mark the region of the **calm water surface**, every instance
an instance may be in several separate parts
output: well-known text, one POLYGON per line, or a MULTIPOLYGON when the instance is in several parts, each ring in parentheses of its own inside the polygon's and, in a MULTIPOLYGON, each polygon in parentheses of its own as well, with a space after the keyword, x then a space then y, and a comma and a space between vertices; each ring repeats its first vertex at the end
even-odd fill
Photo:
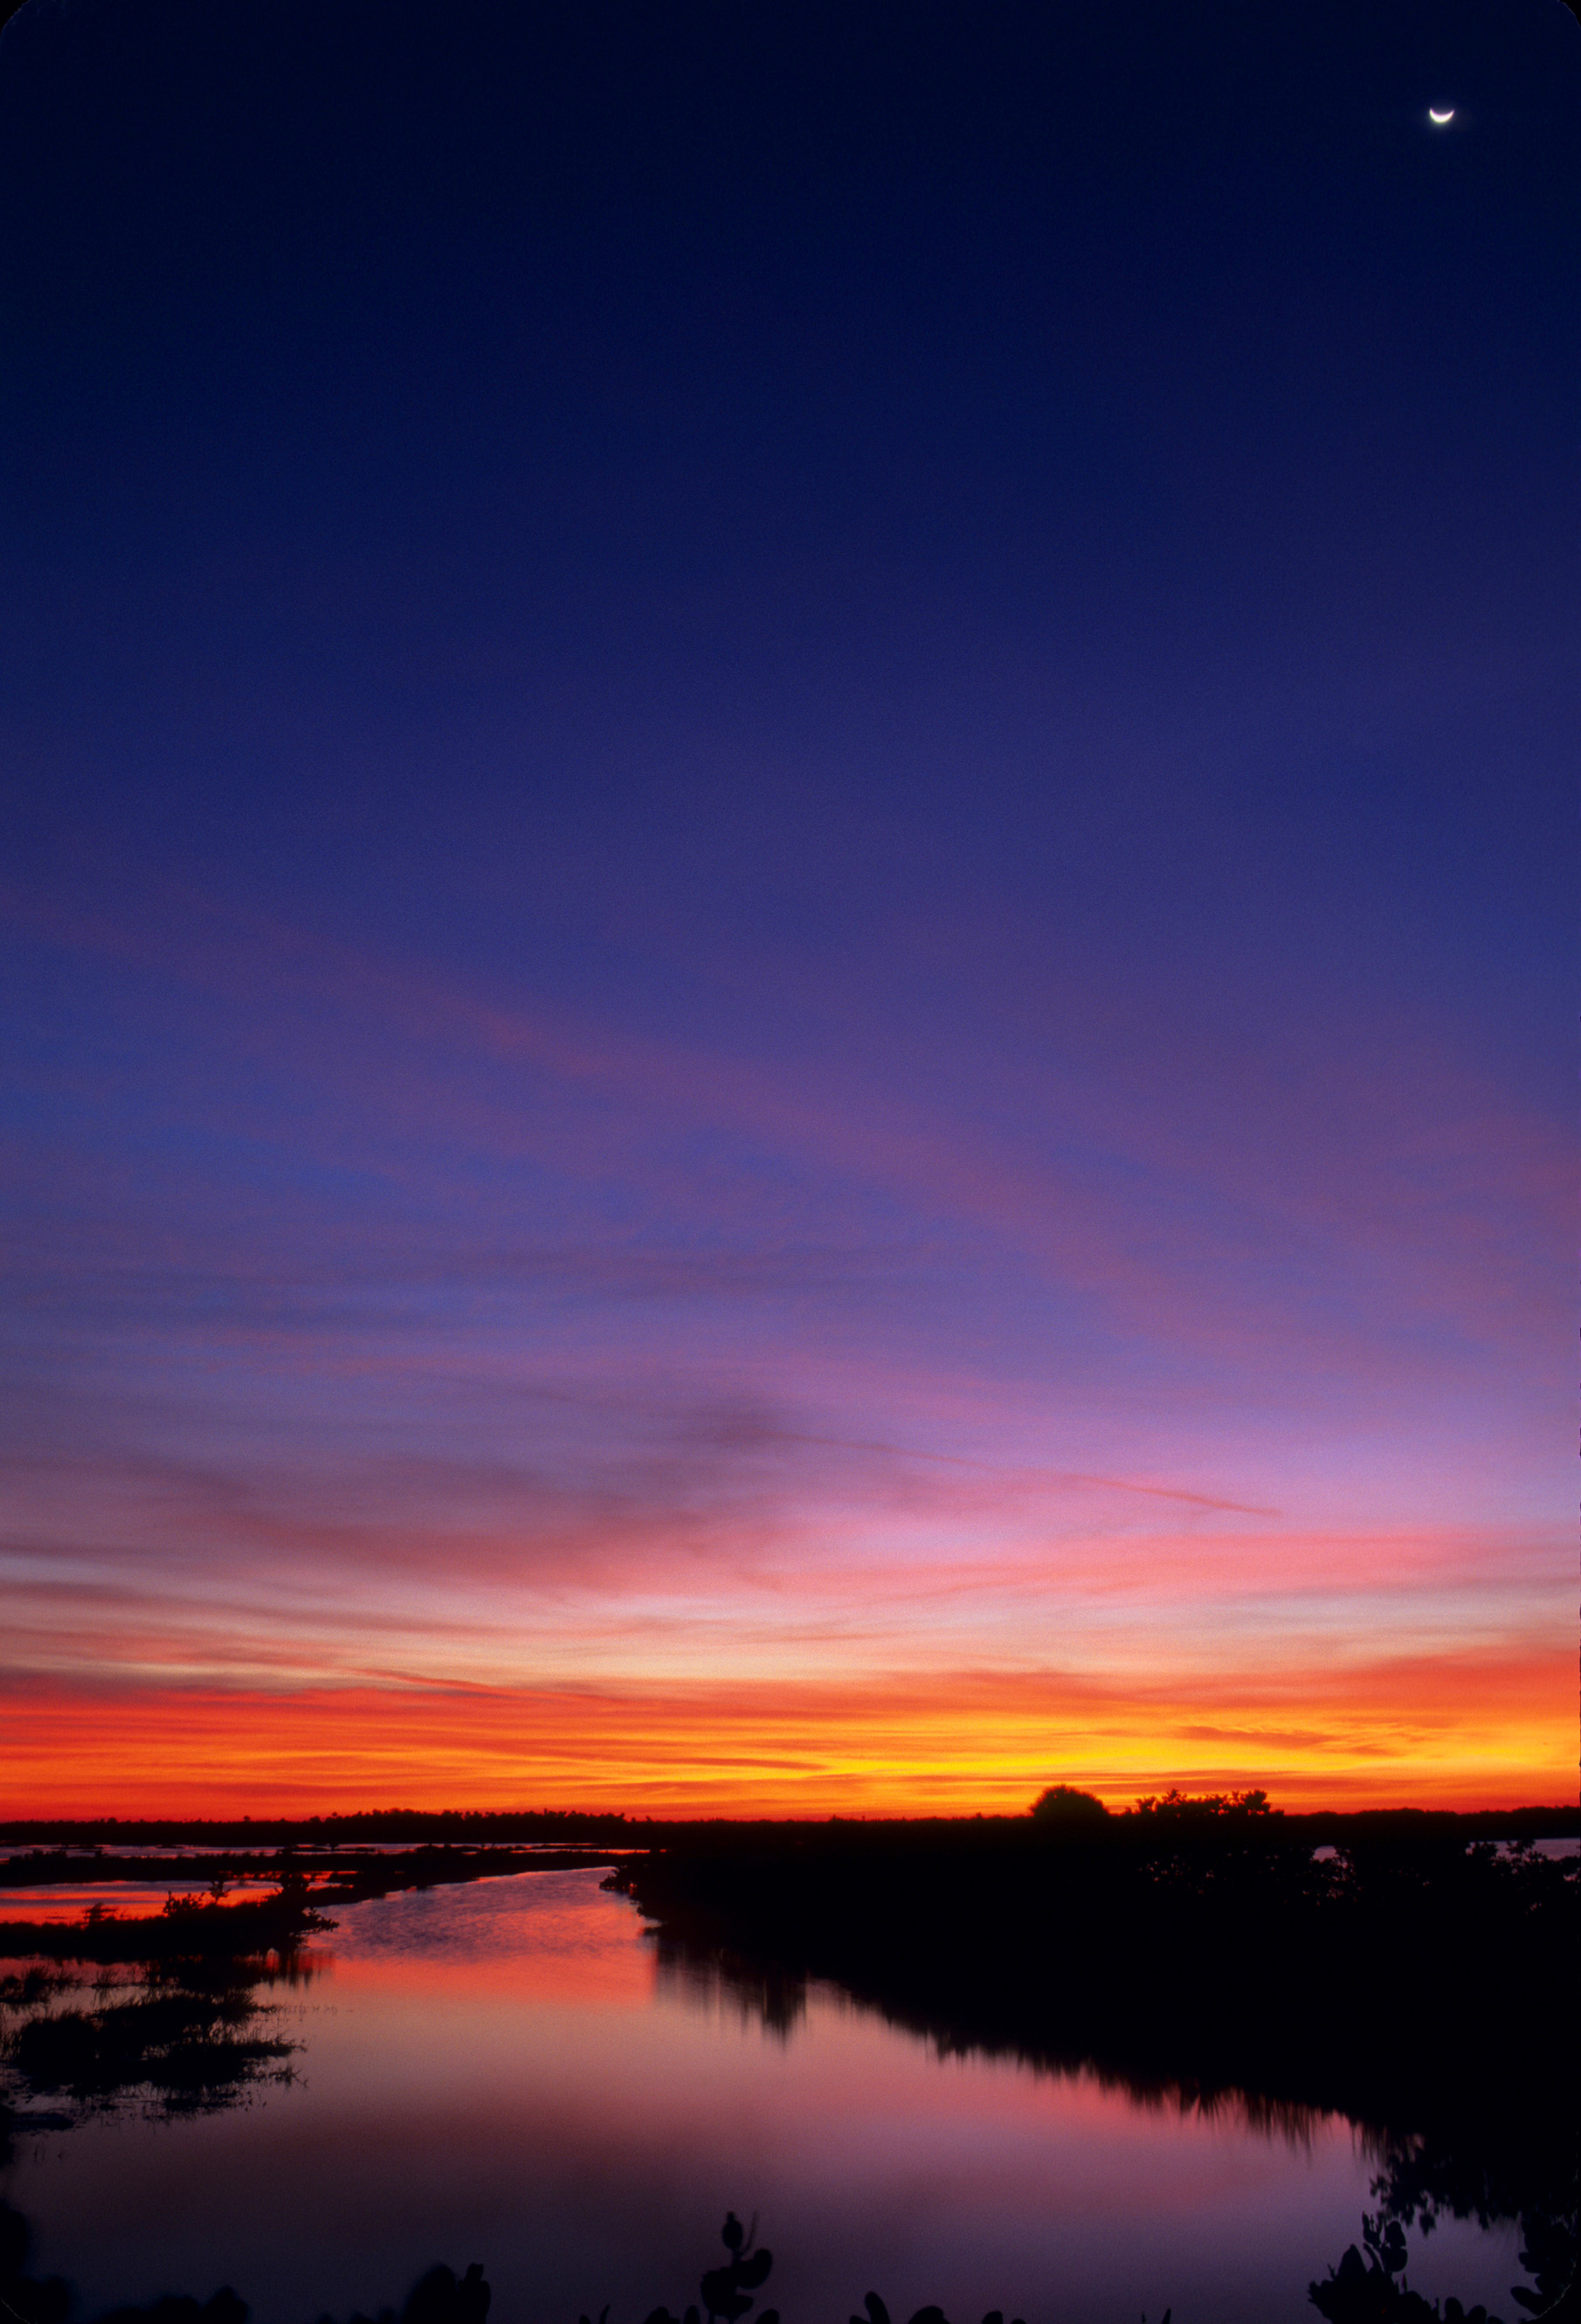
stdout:
MULTIPOLYGON (((638 1914, 592 1871, 529 1873, 343 1908, 305 1986, 274 1988, 278 2030, 300 2043, 298 2081, 198 2118, 151 2121, 133 2110, 21 2139, 4 2191, 34 2223, 36 2269, 67 2274, 89 2317, 113 2302, 234 2283, 260 2324, 298 2324, 398 2301, 423 2266, 483 2260, 495 2292, 490 2324, 567 2324, 611 2302, 611 2324, 639 2324, 661 2300, 679 2311, 715 2258, 725 2209, 756 2214, 777 2264, 764 2297, 793 2324, 841 2324, 870 2286, 903 2318, 928 2301, 965 2324, 996 2305, 1034 2324, 1134 2324, 1172 2305, 1174 2324, 1267 2324, 1314 2315, 1305 2290, 1357 2237, 1373 2164, 1349 2124, 1332 2116, 1269 2132, 1234 2109, 1210 2118, 1003 2060, 939 2058, 927 2043, 816 1988, 794 2023, 777 2030, 731 1992, 662 1973, 638 1914)), ((1412 2285, 1510 2311, 1518 2236, 1450 2224, 1412 2245, 1412 2285)))

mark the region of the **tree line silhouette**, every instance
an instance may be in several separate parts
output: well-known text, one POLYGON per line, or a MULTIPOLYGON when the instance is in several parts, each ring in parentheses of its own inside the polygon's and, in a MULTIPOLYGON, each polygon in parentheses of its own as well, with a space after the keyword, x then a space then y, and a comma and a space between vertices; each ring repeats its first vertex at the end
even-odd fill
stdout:
POLYGON ((1402 2277, 1405 2229, 1448 2216, 1519 2223, 1534 2286, 1511 2292, 1517 2310, 1546 2313, 1576 2273, 1579 1863, 1540 1855, 1526 1833, 1500 1847, 1477 1819, 1377 1813, 1320 1821, 1283 1817, 1256 1791, 1190 1799, 1174 1791, 1117 1816, 1090 1795, 1059 1786, 1021 1821, 696 1830, 620 1865, 609 1877, 652 1922, 666 1972, 721 1979, 771 2024, 789 2022, 812 1979, 829 1981, 947 2052, 978 2050, 1103 2078, 1189 2106, 1239 2099, 1253 2115, 1301 2107, 1343 2114, 1367 2131, 1382 2163, 1374 2228, 1310 2293, 1329 2324, 1418 2324, 1432 2312, 1402 2277))
POLYGON ((719 1964, 740 1980, 789 1991, 808 1978, 827 1979, 941 2042, 1096 2064, 1145 2082, 1167 2081, 1204 2094, 1236 2089, 1344 2113, 1360 2123, 1403 2132, 1490 2106, 1567 2134, 1576 2120, 1571 2067, 1581 2016, 1573 1969, 1581 1927, 1577 1863, 1467 1835, 1457 1819, 1357 1819, 1318 1853, 1304 1819, 1284 1819, 1257 1793, 1197 1801, 1167 1794, 1122 1816, 1049 1794, 1032 1815, 1007 1821, 696 1828, 616 1867, 605 1884, 631 1896, 656 1928, 662 1955, 719 1964))

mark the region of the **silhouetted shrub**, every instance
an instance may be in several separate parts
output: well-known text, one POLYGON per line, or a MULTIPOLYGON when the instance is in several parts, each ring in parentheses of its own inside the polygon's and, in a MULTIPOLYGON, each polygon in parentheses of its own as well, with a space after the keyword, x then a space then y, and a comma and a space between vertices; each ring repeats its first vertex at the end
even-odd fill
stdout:
POLYGON ((1325 2282, 1309 2285, 1309 2298, 1329 2324, 1500 2324, 1480 2303, 1468 2311, 1452 2296, 1442 2308, 1410 2289, 1402 2278, 1406 2261, 1405 2237, 1398 2221, 1363 2214, 1366 2256, 1353 2244, 1325 2282))
POLYGON ((230 2287, 222 2287, 202 2304, 190 2296, 167 2294, 143 2306, 127 2306, 113 2310, 99 2324, 246 2324, 250 2310, 230 2287))
MULTIPOLYGON (((704 2271, 699 2292, 709 2319, 724 2319, 727 2324, 738 2324, 753 2304, 753 2297, 771 2272, 772 2259, 767 2248, 753 2249, 757 2221, 746 2230, 733 2211, 728 2214, 721 2236, 731 2256, 722 2266, 704 2271)), ((890 2324, 889 2311, 878 2292, 869 2291, 864 2297, 865 2316, 852 2315, 849 2324, 890 2324)), ((692 2304, 678 2319, 663 2305, 651 2310, 644 2324, 703 2324, 702 2310, 692 2304)), ((908 2324, 950 2324, 941 2307, 928 2304, 915 2312, 908 2324)), ((777 2310, 762 2310, 752 2324, 780 2324, 777 2310)), ((981 2324, 1005 2324, 1004 2311, 996 2310, 985 2316, 981 2324)), ((607 2305, 601 2310, 596 2324, 609 2324, 610 2309, 607 2305)), ((589 2317, 583 2313, 577 2324, 592 2324, 589 2317)), ((1171 2324, 1170 2311, 1166 2311, 1162 2324, 1171 2324)), ((1024 2324, 1018 2317, 1012 2324, 1024 2324)))
POLYGON ((1075 1829, 1100 1824, 1108 1820, 1108 1812, 1103 1802, 1095 1795, 1065 1784, 1057 1784, 1044 1790, 1032 1806, 1031 1814, 1040 1824, 1075 1829))
MULTIPOLYGON (((473 2262, 459 2280, 453 2270, 441 2263, 431 2267, 414 2283, 399 2312, 390 2305, 380 2310, 373 2318, 354 2310, 347 2324, 484 2324, 492 2299, 492 2289, 485 2280, 482 2263, 473 2262)), ((327 2312, 317 2319, 316 2324, 335 2324, 327 2312)))

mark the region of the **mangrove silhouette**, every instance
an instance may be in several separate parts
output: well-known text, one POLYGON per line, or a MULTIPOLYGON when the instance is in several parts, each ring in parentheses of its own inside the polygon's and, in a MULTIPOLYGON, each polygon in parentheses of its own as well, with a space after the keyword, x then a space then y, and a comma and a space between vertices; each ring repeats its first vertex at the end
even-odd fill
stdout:
MULTIPOLYGON (((1534 2282, 1510 2287, 1510 2298, 1523 2319, 1572 2317, 1577 2310, 1576 2159, 1574 2146, 1533 2148, 1517 2167, 1521 2174, 1500 2182, 1485 2166, 1427 2138, 1396 2144, 1371 2187, 1380 2210, 1363 2216, 1363 2246, 1351 2246, 1324 2282, 1309 2284, 1309 2299, 1330 2324, 1432 2324, 1441 2310, 1408 2285, 1406 2231, 1415 2224, 1428 2232, 1444 2217, 1475 2218, 1484 2229, 1502 2220, 1519 2219, 1522 2234, 1518 2260, 1534 2282)), ((1452 2296, 1442 2304, 1443 2324, 1502 2324, 1479 2304, 1466 2310, 1452 2296)))
POLYGON ((1023 1821, 694 1829, 619 1866, 605 1883, 630 1895, 653 1924, 661 1975, 724 1995, 780 2033, 795 2023, 810 1981, 826 1981, 949 2054, 981 2051, 1066 2074, 1090 2073, 1144 2103, 1242 2110, 1248 2120, 1295 2131, 1319 2114, 1340 2113, 1361 2128, 1379 2165, 1375 2242, 1348 2252, 1311 2299, 1332 2324, 1411 2324, 1430 2311, 1389 2264, 1408 2227, 1448 2217, 1519 2224, 1535 2287, 1521 2287, 1517 2310, 1546 2312, 1575 2273, 1577 1862, 1539 1856, 1524 1835, 1501 1849, 1478 1821, 1451 1817, 1282 1818, 1260 1793, 1149 1800, 1124 1816, 1056 1791, 1023 1821))
MULTIPOLYGON (((701 2324, 704 2312, 712 2324, 739 2324, 754 2305, 756 2296, 773 2268, 770 2250, 756 2246, 756 2219, 745 2229, 733 2211, 728 2213, 721 2233, 728 2255, 725 2263, 703 2270, 699 2288, 701 2305, 690 2304, 679 2319, 662 2304, 650 2310, 645 2324, 701 2324)), ((778 2310, 770 2307, 760 2310, 753 2324, 779 2324, 778 2310)), ((598 2324, 608 2324, 608 2304, 600 2312, 598 2324)), ((577 2324, 592 2324, 584 2313, 577 2324)))
MULTIPOLYGON (((1310 2284, 1309 2298, 1329 2324, 1501 2324, 1481 2304, 1466 2309, 1454 2296, 1432 2304, 1410 2289, 1404 2279, 1406 2251, 1402 2224, 1385 2211, 1363 2217, 1365 2255, 1353 2245, 1324 2282, 1310 2284)), ((703 2270, 698 2298, 677 2316, 662 2302, 648 2312, 648 2324, 742 2324, 773 2267, 772 2255, 731 2211, 721 2231, 727 2255, 723 2263, 703 2270)), ((371 2315, 354 2310, 346 2324, 485 2324, 492 2295, 481 2263, 473 2262, 460 2277, 446 2264, 436 2264, 419 2276, 400 2309, 384 2306, 371 2315)), ((0 2308, 17 2324, 69 2324, 72 2304, 70 2290, 59 2276, 37 2280, 27 2273, 28 2229, 22 2215, 0 2200, 0 2308)), ((1567 2241, 1561 2232, 1540 2249, 1521 2251, 1521 2263, 1537 2278, 1534 2286, 1512 2288, 1524 2324, 1575 2316, 1574 2219, 1567 2241)), ((142 2305, 123 2305, 97 2320, 97 2324, 246 2324, 250 2310, 231 2287, 224 2286, 201 2303, 191 2295, 168 2294, 142 2305)), ((869 2290, 848 2324, 891 2324, 890 2311, 878 2293, 869 2290)), ((951 2324, 942 2307, 931 2303, 915 2310, 907 2324, 951 2324)), ((780 2324, 779 2310, 765 2307, 749 2324, 780 2324)), ((1005 2312, 996 2309, 986 2312, 980 2324, 1006 2324, 1005 2312)), ((608 2303, 599 2312, 596 2324, 611 2324, 608 2303)), ((337 2324, 325 2311, 315 2324, 337 2324)), ((1172 2324, 1172 2310, 1165 2308, 1160 2324, 1172 2324)), ((577 2324, 593 2324, 585 2312, 577 2324)))
POLYGON ((1089 1830, 1108 1817, 1109 1812, 1103 1802, 1095 1795, 1063 1784, 1049 1787, 1035 1801, 1031 1811, 1034 1821, 1043 1826, 1070 1830, 1085 1828, 1089 1830))
POLYGON ((1567 2151, 1576 2113, 1570 2066, 1580 2018, 1573 1974, 1581 1916, 1576 1863, 1465 1837, 1453 1818, 1418 1824, 1358 1819, 1319 1856, 1305 1819, 1282 1819, 1255 1794, 1202 1802, 1165 1797, 1128 1814, 902 1824, 695 1828, 614 1868, 605 1884, 634 1898, 670 1959, 720 1964, 730 1978, 794 2001, 797 1980, 823 1978, 943 2043, 1099 2067, 1144 2086, 1230 2092, 1345 2114, 1365 2126, 1406 2134, 1486 2107, 1520 2113, 1567 2151))
MULTIPOLYGON (((687 2306, 678 2318, 664 2304, 651 2310, 644 2324, 742 2324, 772 2269, 772 2253, 756 2244, 756 2218, 746 2229, 733 2211, 728 2213, 721 2233, 728 2256, 723 2264, 704 2270, 699 2287, 699 2301, 687 2306)), ((880 2296, 871 2290, 864 2295, 865 2314, 850 2316, 849 2324, 891 2324, 890 2312, 880 2296)), ((914 2311, 908 2324, 950 2324, 942 2308, 930 2303, 914 2311)), ((765 2307, 750 2324, 780 2324, 779 2310, 765 2307)), ((993 2310, 983 2316, 982 2324, 1005 2324, 1004 2310, 993 2310)), ((599 2313, 596 2324, 609 2324, 610 2310, 607 2304, 599 2313)), ((577 2324, 593 2324, 593 2319, 584 2312, 577 2324)), ((1171 2324, 1171 2312, 1166 2310, 1161 2324, 1171 2324)), ((1011 2324, 1024 2324, 1024 2319, 1015 2318, 1011 2324)))
MULTIPOLYGON (((347 2324, 484 2324, 492 2300, 492 2290, 484 2276, 482 2263, 472 2262, 459 2278, 448 2265, 437 2263, 417 2280, 400 2310, 383 2306, 372 2318, 354 2310, 347 2324)), ((336 2324, 326 2312, 317 2319, 317 2324, 336 2324)))
POLYGON ((280 1960, 296 1951, 308 1935, 334 1929, 335 1923, 317 1909, 305 1876, 287 1872, 271 1895, 229 1904, 214 1896, 170 1895, 159 1915, 123 1918, 102 1905, 94 1905, 77 1922, 0 1921, 0 1958, 94 1962, 98 1964, 176 1962, 202 1959, 219 1963, 272 1956, 280 1960))

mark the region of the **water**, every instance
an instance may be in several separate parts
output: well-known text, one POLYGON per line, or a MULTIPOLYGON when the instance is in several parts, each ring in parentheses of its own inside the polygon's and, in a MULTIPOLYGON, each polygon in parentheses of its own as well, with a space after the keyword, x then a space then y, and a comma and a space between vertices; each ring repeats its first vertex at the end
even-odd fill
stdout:
MULTIPOLYGON (((3 2189, 35 2227, 34 2270, 69 2277, 88 2318, 116 2302, 234 2283, 262 2324, 300 2324, 395 2302, 428 2263, 483 2261, 495 2292, 490 2324, 569 2324, 611 2302, 612 2324, 639 2324, 660 2301, 679 2311, 722 2252, 717 2235, 727 2207, 753 2214, 777 2260, 763 2298, 794 2324, 841 2324, 871 2286, 900 2319, 932 2301, 961 2324, 997 2306, 1034 2324, 1133 2324, 1172 2306, 1174 2324, 1264 2324, 1314 2316, 1305 2291, 1357 2237, 1374 2164, 1348 2123, 1328 2116, 1259 2126, 1236 2107, 1209 2117, 1004 2060, 939 2058, 927 2043, 819 1988, 779 2027, 718 1982, 663 1971, 634 1909, 584 1870, 517 1875, 345 1907, 301 1985, 273 1987, 274 2029, 300 2043, 292 2083, 255 2087, 239 2105, 171 2121, 124 2107, 70 2129, 23 2133, 3 2189)), ((1518 2235, 1451 2223, 1411 2242, 1411 2282, 1511 2315, 1518 2235)))

